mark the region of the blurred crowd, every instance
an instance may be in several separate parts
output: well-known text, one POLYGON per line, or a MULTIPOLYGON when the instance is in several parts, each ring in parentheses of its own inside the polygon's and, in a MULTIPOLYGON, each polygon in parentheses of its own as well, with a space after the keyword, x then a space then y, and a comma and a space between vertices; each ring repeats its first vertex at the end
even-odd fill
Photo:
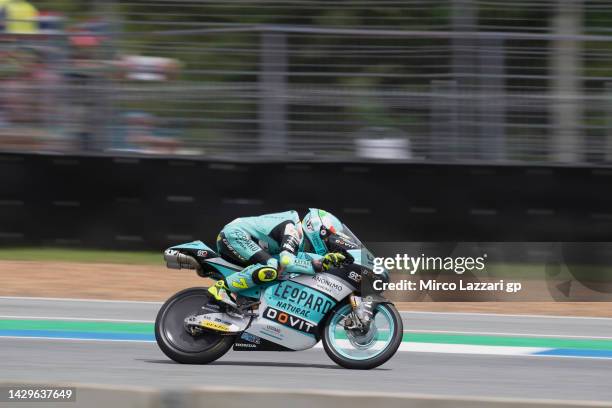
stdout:
POLYGON ((120 55, 112 45, 110 24, 100 18, 90 19, 69 25, 61 14, 37 10, 33 4, 25 0, 0 0, 0 113, 0 148, 5 151, 82 151, 86 152, 129 151, 160 153, 172 153, 179 147, 175 139, 157 135, 156 119, 153 114, 129 110, 118 112, 113 89, 118 78, 136 81, 166 81, 171 77, 170 72, 177 70, 178 63, 168 59, 120 55))
POLYGON ((0 0, 0 150, 181 154, 211 157, 340 161, 351 160, 442 161, 542 163, 612 163, 612 37, 609 28, 612 18, 612 3, 532 0, 517 8, 514 1, 453 0, 298 2, 274 2, 263 5, 249 0, 221 1, 132 0, 128 2, 64 0, 0 0))

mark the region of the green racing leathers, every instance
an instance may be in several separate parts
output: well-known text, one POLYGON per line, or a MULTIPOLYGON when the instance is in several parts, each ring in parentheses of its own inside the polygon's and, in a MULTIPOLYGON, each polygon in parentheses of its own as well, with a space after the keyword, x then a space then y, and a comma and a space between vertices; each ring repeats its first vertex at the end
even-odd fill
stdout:
POLYGON ((217 237, 217 248, 222 257, 229 261, 246 267, 242 271, 234 273, 227 278, 227 289, 233 292, 239 292, 276 279, 283 272, 290 273, 313 274, 322 268, 323 256, 304 251, 304 240, 300 218, 295 210, 258 216, 238 218, 226 225, 217 237))

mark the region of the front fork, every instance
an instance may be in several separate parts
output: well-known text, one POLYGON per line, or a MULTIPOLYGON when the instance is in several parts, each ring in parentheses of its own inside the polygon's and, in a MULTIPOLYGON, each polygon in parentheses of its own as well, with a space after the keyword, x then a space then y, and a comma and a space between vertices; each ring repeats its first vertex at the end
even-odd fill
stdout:
POLYGON ((345 329, 351 330, 356 329, 367 331, 374 318, 374 312, 378 304, 385 303, 391 303, 389 300, 378 294, 372 294, 365 297, 358 296, 354 292, 349 298, 352 309, 352 311, 345 320, 345 329))

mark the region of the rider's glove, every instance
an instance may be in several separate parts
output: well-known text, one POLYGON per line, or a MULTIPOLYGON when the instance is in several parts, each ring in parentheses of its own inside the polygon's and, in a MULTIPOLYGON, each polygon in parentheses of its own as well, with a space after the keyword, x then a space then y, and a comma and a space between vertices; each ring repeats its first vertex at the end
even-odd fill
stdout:
POLYGON ((346 258, 343 254, 339 253, 327 253, 322 259, 322 268, 325 272, 326 271, 334 267, 338 267, 342 265, 343 262, 346 258))

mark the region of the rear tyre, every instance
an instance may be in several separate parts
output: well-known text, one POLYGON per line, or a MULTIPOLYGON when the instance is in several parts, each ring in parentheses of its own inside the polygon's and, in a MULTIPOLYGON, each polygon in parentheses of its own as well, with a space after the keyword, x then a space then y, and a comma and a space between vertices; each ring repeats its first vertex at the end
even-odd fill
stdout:
POLYGON ((324 326, 322 337, 322 342, 327 355, 340 366, 351 369, 372 369, 385 363, 396 353, 402 341, 403 335, 403 325, 401 317, 394 305, 389 303, 378 304, 374 312, 373 321, 368 332, 363 333, 346 330, 342 324, 344 319, 352 310, 350 304, 343 303, 335 310, 324 326))
POLYGON ((166 301, 158 312, 155 324, 155 337, 158 345, 165 355, 176 362, 187 364, 206 364, 216 360, 225 354, 233 345, 236 336, 225 336, 210 332, 204 332, 195 336, 189 333, 184 326, 184 319, 189 316, 200 313, 201 307, 211 301, 207 288, 190 288, 178 292, 166 301))

